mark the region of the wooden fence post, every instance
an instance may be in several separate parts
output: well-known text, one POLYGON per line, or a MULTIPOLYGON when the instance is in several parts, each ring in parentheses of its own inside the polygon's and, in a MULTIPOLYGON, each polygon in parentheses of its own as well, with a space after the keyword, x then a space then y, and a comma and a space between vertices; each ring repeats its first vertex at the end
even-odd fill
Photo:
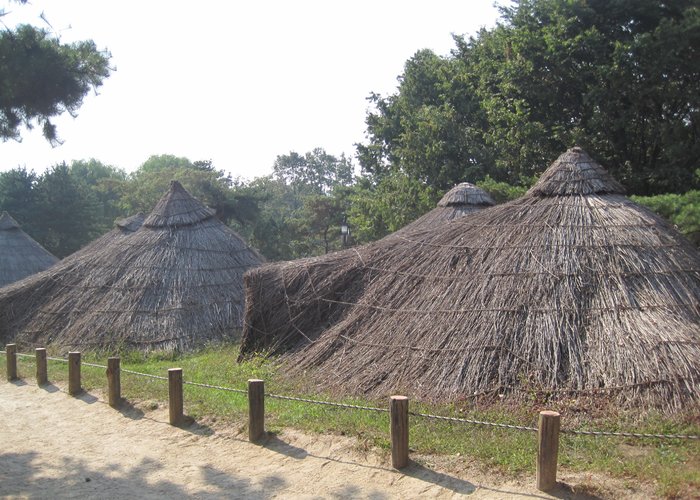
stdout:
POLYGON ((404 396, 391 396, 390 403, 391 437, 392 463, 393 468, 400 469, 408 465, 409 435, 408 406, 408 398, 404 396))
POLYGON ((181 425, 184 419, 183 408, 183 372, 182 368, 172 368, 168 370, 169 392, 169 416, 170 424, 176 426, 181 425))
POLYGON ((536 476, 536 485, 539 490, 544 491, 548 491, 555 487, 556 482, 559 440, 560 422, 560 414, 553 411, 541 411, 539 414, 538 429, 538 448, 536 476))
POLYGON ((7 380, 12 381, 18 379, 17 368, 17 355, 16 357, 17 349, 16 344, 7 344, 5 349, 6 355, 7 380))
POLYGON ((45 348, 35 348, 36 362, 36 377, 37 385, 40 386, 44 385, 48 383, 47 364, 47 353, 45 348))
POLYGON ((81 352, 69 352, 68 357, 68 370, 69 386, 68 393, 73 396, 80 394, 82 392, 81 381, 81 352))
POLYGON ((264 381, 257 379, 248 379, 249 423, 249 442, 257 442, 264 434, 264 381))
POLYGON ((118 407, 121 402, 120 368, 120 357, 109 357, 106 373, 108 384, 108 393, 109 405, 112 407, 118 407))

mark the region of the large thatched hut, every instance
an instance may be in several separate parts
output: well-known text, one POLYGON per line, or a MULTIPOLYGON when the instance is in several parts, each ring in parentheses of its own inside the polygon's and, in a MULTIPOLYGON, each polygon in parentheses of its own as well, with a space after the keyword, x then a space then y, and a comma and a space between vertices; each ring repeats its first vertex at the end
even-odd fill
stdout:
POLYGON ((0 332, 21 344, 51 345, 65 349, 83 348, 112 349, 121 347, 145 350, 185 350, 234 337, 241 328, 244 300, 242 277, 246 270, 261 263, 262 259, 242 238, 216 218, 213 211, 191 196, 177 181, 173 181, 169 189, 142 224, 138 217, 119 222, 113 231, 79 252, 58 270, 45 273, 43 277, 0 293, 0 332))
POLYGON ((445 194, 438 203, 436 207, 414 221, 408 224, 399 230, 400 233, 406 233, 420 229, 433 228, 438 224, 476 212, 496 204, 489 194, 480 188, 468 182, 463 182, 456 185, 445 194))
POLYGON ((642 406, 675 407, 698 399, 700 384, 700 253, 664 220, 625 197, 622 186, 582 150, 574 147, 556 160, 524 197, 422 232, 391 239, 355 258, 366 271, 360 293, 344 292, 339 284, 328 287, 338 271, 333 267, 293 262, 264 267, 247 275, 248 310, 243 355, 258 351, 279 353, 290 370, 305 370, 323 385, 378 395, 396 391, 441 399, 479 395, 518 396, 535 391, 553 396, 577 394, 615 396, 623 403, 642 406), (305 320, 331 307, 334 311, 323 324, 314 325, 305 320))
POLYGON ((59 260, 23 231, 18 223, 5 211, 0 216, 0 288, 51 267, 59 260))

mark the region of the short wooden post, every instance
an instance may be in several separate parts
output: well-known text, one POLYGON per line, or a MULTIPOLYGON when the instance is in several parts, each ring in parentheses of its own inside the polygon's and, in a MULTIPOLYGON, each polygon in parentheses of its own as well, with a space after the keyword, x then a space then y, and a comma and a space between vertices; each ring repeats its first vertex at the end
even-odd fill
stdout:
POLYGON ((17 349, 16 344, 7 344, 5 349, 6 353, 7 380, 12 381, 18 379, 17 368, 17 349))
POLYGON ((408 404, 408 398, 404 396, 391 396, 390 401, 391 437, 392 463, 393 468, 400 469, 408 465, 409 437, 408 404))
POLYGON ((68 390, 69 394, 74 396, 79 394, 82 392, 81 381, 81 352, 69 352, 68 357, 68 368, 69 388, 68 390))
POLYGON ((560 423, 560 413, 552 411, 542 411, 539 413, 538 432, 538 450, 536 474, 537 489, 544 491, 548 491, 555 487, 556 481, 558 454, 560 423))
POLYGON ((257 379, 248 379, 249 423, 249 442, 257 442, 264 434, 264 381, 257 379))
POLYGON ((47 353, 45 348, 35 348, 36 362, 36 377, 37 385, 40 386, 44 385, 48 383, 47 364, 47 353))
POLYGON ((183 407, 183 372, 182 368, 172 368, 168 370, 169 392, 169 416, 170 424, 176 426, 181 425, 184 420, 183 407))
POLYGON ((120 367, 120 357, 109 357, 107 367, 106 374, 108 382, 108 395, 109 405, 112 407, 118 407, 121 403, 120 367))

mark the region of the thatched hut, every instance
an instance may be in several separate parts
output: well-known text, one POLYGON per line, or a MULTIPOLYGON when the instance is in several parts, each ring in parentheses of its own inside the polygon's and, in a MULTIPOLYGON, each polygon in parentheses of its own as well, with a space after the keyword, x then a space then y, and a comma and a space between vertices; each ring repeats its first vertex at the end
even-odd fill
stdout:
POLYGON ((480 188, 468 182, 463 182, 458 184, 448 191, 440 200, 435 208, 399 230, 402 234, 420 229, 433 228, 438 224, 452 220, 481 210, 496 204, 489 194, 480 188))
POLYGON ((79 252, 62 269, 46 273, 42 278, 0 294, 0 330, 20 344, 51 345, 65 349, 73 348, 112 350, 122 347, 144 350, 185 350, 234 337, 241 328, 244 300, 242 277, 246 270, 261 263, 262 259, 242 238, 216 218, 213 211, 191 196, 177 181, 173 181, 168 191, 136 231, 131 232, 140 222, 138 218, 124 220, 98 244, 93 243, 79 252), (31 307, 21 307, 19 313, 14 306, 23 302, 30 303, 31 307))
POLYGON ((59 260, 23 231, 18 223, 5 211, 0 216, 0 288, 51 267, 59 260))
POLYGON ((339 293, 343 284, 334 284, 335 294, 324 293, 337 270, 303 262, 268 266, 247 275, 248 315, 245 336, 259 340, 246 342, 244 355, 256 350, 279 353, 290 370, 305 370, 322 385, 379 395, 395 391, 440 399, 478 395, 519 396, 533 391, 550 395, 614 395, 624 404, 672 408, 700 398, 700 253, 664 220, 625 197, 622 186, 580 148, 572 148, 555 161, 523 198, 441 225, 434 230, 386 240, 381 247, 355 257, 368 272, 361 293, 339 293), (332 306, 336 311, 325 324, 311 325, 305 318, 332 306))
POLYGON ((285 328, 291 310, 297 309, 259 307, 261 303, 272 304, 287 300, 287 288, 283 283, 276 281, 258 295, 259 290, 254 286, 245 286, 248 294, 246 301, 246 322, 241 350, 243 358, 248 353, 263 351, 283 352, 306 337, 304 332, 318 332, 336 320, 338 314, 345 314, 345 302, 350 302, 363 293, 365 285, 372 280, 375 273, 373 269, 365 264, 374 252, 382 252, 388 241, 398 238, 405 239, 409 234, 427 230, 460 217, 472 214, 493 205, 494 201, 489 194, 471 183, 464 182, 455 186, 446 193, 435 208, 402 228, 372 243, 333 253, 286 263, 271 264, 258 270, 251 271, 244 279, 254 283, 261 277, 271 273, 279 278, 284 275, 286 269, 291 269, 296 281, 294 285, 296 297, 301 306, 293 328, 285 328), (312 302, 317 295, 329 299, 321 306, 308 309, 302 297, 308 297, 312 302), (319 271, 325 278, 320 282, 312 282, 310 277, 319 271), (253 326, 259 323, 273 325, 271 329, 258 330, 253 326), (308 274, 295 274, 294 270, 309 270, 308 274))

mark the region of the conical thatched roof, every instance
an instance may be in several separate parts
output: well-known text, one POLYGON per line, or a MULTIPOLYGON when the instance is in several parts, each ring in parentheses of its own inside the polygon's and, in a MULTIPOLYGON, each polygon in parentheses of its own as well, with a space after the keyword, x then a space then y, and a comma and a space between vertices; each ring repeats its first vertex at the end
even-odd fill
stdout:
POLYGON ((464 182, 458 184, 448 191, 437 204, 437 207, 400 229, 401 233, 427 228, 434 228, 436 224, 448 221, 486 208, 496 204, 489 194, 480 188, 468 182, 464 182))
POLYGON ((57 272, 45 273, 44 277, 0 295, 0 329, 7 329, 6 336, 14 336, 17 343, 53 345, 67 349, 82 348, 112 349, 124 347, 146 350, 184 350, 233 337, 241 326, 244 301, 242 275, 248 269, 261 263, 261 257, 234 232, 215 217, 214 212, 192 197, 177 181, 173 181, 168 191, 136 231, 130 232, 141 223, 138 217, 119 221, 115 230, 76 254, 70 263, 57 272), (14 305, 28 300, 33 306, 15 314, 14 305))
POLYGON ((56 263, 58 259, 45 249, 37 242, 21 230, 20 225, 5 211, 0 216, 0 287, 4 286, 46 269, 56 263))
POLYGON ((478 395, 520 396, 535 390, 552 396, 578 394, 619 398, 623 404, 672 408, 700 398, 700 253, 664 220, 625 197, 621 186, 581 149, 575 147, 562 155, 523 198, 403 238, 387 239, 384 245, 356 254, 355 259, 365 271, 362 285, 349 290, 334 282, 336 270, 309 262, 283 263, 254 270, 246 275, 248 303, 243 348, 244 354, 260 351, 280 353, 290 370, 306 370, 323 386, 337 386, 344 390, 386 395, 394 391, 440 399, 478 395), (325 310, 333 310, 320 325, 311 322, 325 310))

